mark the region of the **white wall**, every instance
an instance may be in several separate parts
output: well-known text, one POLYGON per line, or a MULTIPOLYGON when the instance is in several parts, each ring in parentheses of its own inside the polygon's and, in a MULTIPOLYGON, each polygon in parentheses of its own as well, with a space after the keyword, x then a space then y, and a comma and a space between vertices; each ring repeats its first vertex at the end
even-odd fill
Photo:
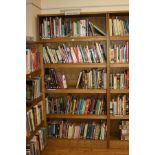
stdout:
POLYGON ((60 10, 69 9, 76 9, 80 8, 81 10, 81 12, 94 12, 115 11, 127 11, 129 8, 129 0, 41 0, 41 9, 42 7, 41 13, 44 14, 56 13, 60 13, 60 10))
POLYGON ((33 41, 34 39, 36 42, 37 38, 37 15, 40 14, 41 14, 41 0, 27 0, 26 3, 26 36, 29 37, 33 37, 33 41))

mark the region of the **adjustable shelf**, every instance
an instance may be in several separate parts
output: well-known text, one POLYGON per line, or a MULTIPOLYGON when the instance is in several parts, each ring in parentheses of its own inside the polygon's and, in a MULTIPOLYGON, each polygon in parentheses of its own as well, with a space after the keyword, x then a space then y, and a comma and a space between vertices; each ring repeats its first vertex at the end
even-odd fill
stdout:
POLYGON ((56 93, 60 94, 58 93, 63 94, 69 94, 67 93, 76 94, 74 93, 79 94, 89 94, 87 93, 92 94, 105 94, 106 92, 106 90, 102 89, 80 89, 72 88, 68 88, 66 89, 45 89, 45 93, 50 94, 56 94, 56 93))
POLYGON ((79 68, 106 68, 107 65, 103 63, 102 64, 100 63, 80 63, 68 64, 64 63, 66 64, 46 64, 45 63, 44 68, 76 68, 74 69, 79 68))
POLYGON ((86 120, 91 119, 100 120, 107 119, 107 116, 105 115, 99 115, 91 114, 93 115, 87 114, 83 115, 81 114, 77 115, 73 114, 48 114, 46 117, 49 119, 82 119, 86 120))

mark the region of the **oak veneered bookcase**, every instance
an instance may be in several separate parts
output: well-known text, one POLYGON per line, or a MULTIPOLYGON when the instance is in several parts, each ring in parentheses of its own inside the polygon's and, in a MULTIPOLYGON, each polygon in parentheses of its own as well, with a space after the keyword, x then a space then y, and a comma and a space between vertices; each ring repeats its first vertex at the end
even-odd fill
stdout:
MULTIPOLYGON (((107 132, 105 140, 81 139, 70 139, 48 138, 48 144, 56 145, 60 144, 65 146, 72 145, 77 148, 81 146, 86 145, 83 147, 110 148, 129 148, 129 140, 121 140, 121 138, 119 126, 121 121, 129 121, 129 113, 125 113, 124 115, 115 115, 110 113, 110 102, 113 97, 117 99, 117 96, 121 96, 126 95, 128 101, 129 95, 129 75, 127 78, 127 87, 121 89, 115 88, 116 89, 111 88, 111 79, 110 74, 114 74, 115 77, 119 71, 119 74, 125 73, 127 70, 127 74, 129 74, 129 60, 125 61, 123 57, 123 62, 116 62, 112 63, 110 62, 111 54, 111 48, 116 45, 118 49, 122 47, 127 48, 127 59, 129 59, 129 34, 122 35, 120 29, 117 29, 118 33, 114 34, 110 28, 110 19, 115 20, 115 22, 120 19, 124 20, 129 19, 129 12, 97 12, 95 13, 82 13, 79 15, 69 15, 65 16, 64 14, 44 14, 38 15, 38 41, 32 42, 27 42, 28 45, 39 47, 41 54, 41 65, 42 87, 42 96, 44 107, 44 111, 46 114, 46 97, 51 95, 56 96, 64 96, 67 94, 79 95, 84 97, 89 96, 101 97, 104 96, 106 97, 106 114, 102 115, 89 114, 85 115, 67 114, 50 114, 44 115, 45 119, 44 126, 47 127, 47 122, 50 120, 70 120, 75 122, 92 121, 98 121, 102 120, 106 121, 107 127, 107 132), (43 46, 49 46, 52 48, 57 48, 58 45, 62 43, 66 44, 66 46, 74 46, 79 45, 83 46, 86 44, 90 45, 96 42, 103 43, 105 47, 106 55, 106 63, 52 63, 44 64, 43 59, 43 46), (51 17, 51 19, 55 18, 60 17, 64 20, 68 20, 72 22, 76 21, 83 19, 87 19, 97 26, 107 34, 102 36, 99 32, 98 35, 94 35, 81 36, 79 35, 75 36, 66 34, 65 36, 58 36, 46 38, 41 37, 41 27, 44 18, 48 17, 47 18, 51 17), (76 88, 76 84, 79 74, 80 70, 87 69, 94 69, 92 68, 106 69, 107 75, 106 79, 107 87, 106 89, 101 89, 93 88, 88 89, 76 88), (49 69, 53 68, 65 74, 68 88, 64 89, 57 89, 51 90, 45 89, 45 83, 44 79, 45 75, 45 69, 49 69), (70 78, 71 75, 74 78, 70 78)), ((121 22, 119 24, 115 23, 118 27, 122 27, 121 22)), ((126 73, 125 76, 126 79, 126 73)))

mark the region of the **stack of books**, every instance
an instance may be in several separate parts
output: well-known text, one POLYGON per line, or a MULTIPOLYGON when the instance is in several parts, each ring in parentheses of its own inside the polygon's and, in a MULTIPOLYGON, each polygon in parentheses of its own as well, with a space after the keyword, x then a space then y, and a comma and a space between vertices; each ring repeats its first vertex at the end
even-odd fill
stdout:
POLYGON ((41 22, 40 27, 40 38, 45 39, 55 38, 57 37, 74 36, 79 36, 102 35, 106 35, 106 33, 100 28, 96 25, 92 23, 92 22, 87 19, 89 18, 74 20, 66 18, 58 17, 44 17, 41 22))
POLYGON ((99 123, 94 122, 90 123, 85 122, 81 123, 75 123, 67 121, 63 121, 63 120, 61 121, 54 121, 48 122, 48 133, 49 137, 54 138, 58 138, 75 139, 91 139, 104 140, 106 139, 107 131, 107 127, 106 122, 102 121, 99 123))
POLYGON ((116 17, 113 17, 110 19, 109 20, 110 36, 125 36, 129 35, 129 19, 128 18, 124 19, 120 19, 117 15, 116 17))
POLYGON ((112 98, 112 100, 110 102, 110 114, 113 115, 128 115, 129 113, 129 101, 126 95, 120 96, 119 94, 116 98, 112 98))
POLYGON ((110 88, 113 89, 129 89, 129 72, 130 71, 126 70, 123 72, 115 73, 111 73, 110 76, 110 88))
POLYGON ((67 84, 65 75, 60 73, 61 72, 57 72, 55 69, 51 68, 52 69, 46 69, 45 72, 45 88, 48 89, 60 89, 67 88, 67 84))
POLYGON ((27 105, 31 104, 32 101, 37 98, 41 96, 42 92, 41 78, 40 77, 37 77, 33 78, 31 80, 27 80, 26 83, 26 101, 27 105))
POLYGON ((128 42, 124 43, 126 44, 115 44, 111 46, 110 51, 110 63, 128 63, 129 61, 129 48, 128 50, 129 46, 128 42))
POLYGON ((27 136, 29 136, 31 132, 35 131, 36 127, 40 125, 44 119, 43 114, 43 104, 41 100, 40 102, 31 109, 26 113, 26 120, 27 132, 27 136))
POLYGON ((121 131, 121 140, 129 140, 129 121, 122 121, 119 127, 119 128, 121 131))
POLYGON ((30 49, 26 49, 26 74, 30 74, 32 72, 36 71, 40 69, 40 52, 38 52, 36 48, 32 48, 30 49))
POLYGON ((89 70, 84 70, 80 72, 76 86, 76 88, 101 88, 106 89, 107 85, 107 74, 105 69, 93 69, 89 70))
POLYGON ((46 131, 47 133, 46 128, 41 128, 30 141, 27 145, 26 143, 26 155, 40 155, 43 150, 47 144, 46 135, 47 137, 46 131))
POLYGON ((50 48, 47 46, 43 47, 43 59, 45 64, 54 63, 105 63, 106 61, 106 52, 105 47, 103 44, 99 43, 95 42, 97 43, 87 46, 89 45, 84 46, 80 45, 74 46, 66 46, 64 43, 59 45, 58 46, 55 50, 55 48, 50 48))
POLYGON ((79 115, 88 114, 102 115, 106 114, 106 98, 83 97, 84 98, 78 97, 77 97, 70 95, 68 95, 64 97, 52 97, 50 96, 46 98, 46 113, 49 114, 75 114, 79 115))

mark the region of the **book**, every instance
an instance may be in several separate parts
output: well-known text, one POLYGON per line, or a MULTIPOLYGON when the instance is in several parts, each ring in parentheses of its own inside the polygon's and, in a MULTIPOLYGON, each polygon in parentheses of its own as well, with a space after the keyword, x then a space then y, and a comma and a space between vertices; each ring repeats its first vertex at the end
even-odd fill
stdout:
POLYGON ((52 63, 106 63, 106 54, 105 45, 100 43, 97 43, 97 42, 91 46, 85 45, 68 46, 65 44, 61 44, 59 45, 55 48, 49 48, 48 46, 44 47, 43 48, 43 59, 45 64, 52 63))
POLYGON ((110 73, 110 85, 111 89, 129 89, 129 72, 130 71, 126 70, 125 71, 117 73, 110 73))
POLYGON ((46 69, 45 72, 45 88, 48 89, 58 89, 67 88, 67 84, 66 79, 64 74, 62 75, 59 71, 58 73, 55 69, 51 68, 52 69, 46 69))
POLYGON ((115 16, 114 18, 114 16, 110 18, 109 21, 110 36, 128 36, 129 34, 129 20, 127 16, 125 19, 121 19, 121 17, 115 16))
POLYGON ((26 51, 26 74, 31 74, 29 73, 34 72, 40 69, 40 52, 38 52, 36 48, 27 48, 26 51))
POLYGON ((129 106, 129 97, 126 95, 121 95, 121 96, 119 95, 114 97, 113 97, 110 102, 110 114, 115 116, 119 115, 117 116, 123 115, 121 116, 125 115, 129 115, 129 108, 128 110, 129 106))
POLYGON ((106 137, 106 123, 105 121, 99 122, 91 122, 93 123, 83 122, 76 123, 69 121, 61 121, 63 120, 57 121, 53 120, 48 122, 48 129, 49 131, 48 131, 49 135, 48 136, 52 138, 59 138, 76 139, 97 139, 104 140, 106 137), (51 133, 51 131, 54 128, 56 131, 58 128, 59 132, 57 137, 56 135, 51 133))
POLYGON ((75 97, 71 95, 67 95, 67 97, 61 97, 63 96, 58 97, 48 96, 46 99, 46 110, 48 113, 49 114, 61 114, 59 113, 66 114, 77 114, 81 115, 86 114, 91 114, 102 115, 106 114, 106 98, 99 98, 81 97, 77 96, 75 97))
POLYGON ((128 63, 128 53, 129 55, 128 50, 128 42, 126 42, 122 44, 115 44, 111 45, 110 52, 110 63, 128 63))
POLYGON ((91 22, 89 20, 89 24, 91 28, 92 34, 95 35, 94 31, 95 30, 100 33, 101 35, 105 36, 107 34, 97 26, 91 22), (94 29, 94 30, 93 30, 93 29, 94 29))
POLYGON ((125 140, 128 141, 129 139, 129 121, 121 121, 121 122, 119 126, 121 137, 120 138, 121 140, 125 140))

